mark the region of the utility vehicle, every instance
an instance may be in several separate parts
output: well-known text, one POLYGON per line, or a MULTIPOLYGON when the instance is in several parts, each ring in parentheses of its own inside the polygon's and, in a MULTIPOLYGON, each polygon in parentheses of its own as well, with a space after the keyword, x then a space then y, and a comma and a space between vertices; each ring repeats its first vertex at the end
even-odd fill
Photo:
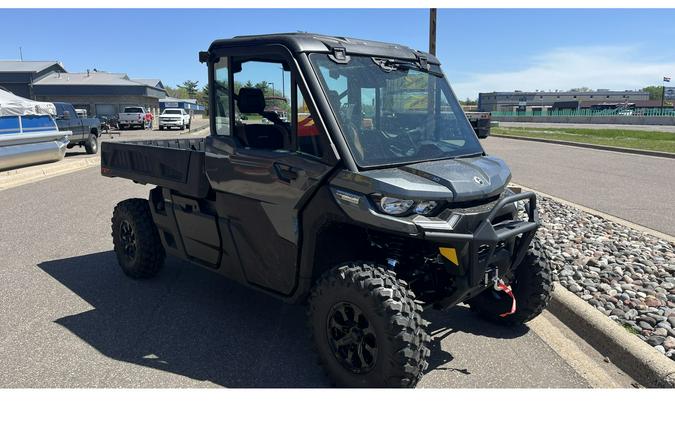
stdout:
POLYGON ((198 58, 208 65, 211 135, 206 138, 103 143, 101 174, 155 185, 148 198, 120 201, 112 215, 112 234, 115 252, 121 269, 132 278, 154 277, 161 269, 166 252, 287 301, 307 304, 310 333, 326 372, 337 385, 353 387, 413 387, 422 378, 430 351, 427 321, 421 316, 426 306, 444 309, 465 302, 485 317, 504 324, 522 324, 539 314, 548 302, 552 286, 543 252, 534 238, 538 223, 535 194, 509 191, 510 171, 503 161, 484 152, 434 56, 399 45, 304 33, 236 37, 213 42, 198 58), (270 67, 272 77, 290 98, 290 122, 285 122, 266 108, 267 84, 250 79, 270 67), (257 118, 234 119, 239 113, 257 118))

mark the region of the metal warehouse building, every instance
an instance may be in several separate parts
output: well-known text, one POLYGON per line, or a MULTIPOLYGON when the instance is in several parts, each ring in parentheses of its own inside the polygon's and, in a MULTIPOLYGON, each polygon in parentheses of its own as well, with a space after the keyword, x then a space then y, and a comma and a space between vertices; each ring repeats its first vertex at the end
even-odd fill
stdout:
POLYGON ((167 108, 181 108, 185 110, 188 114, 203 114, 205 111, 205 106, 198 104, 196 99, 182 99, 170 97, 166 97, 159 100, 160 108, 160 112, 167 108))
POLYGON ((524 92, 520 91, 508 92, 501 92, 479 93, 478 106, 479 111, 521 111, 529 110, 533 108, 543 108, 552 107, 555 103, 570 102, 624 102, 649 101, 649 93, 642 91, 620 91, 598 90, 590 92, 563 91, 555 92, 546 92, 542 91, 534 92, 524 92))
POLYGON ((127 74, 90 71, 83 73, 68 73, 60 62, 52 61, 0 61, 0 86, 22 97, 49 102, 70 102, 77 108, 86 109, 89 115, 113 115, 123 110, 125 106, 142 106, 150 109, 153 113, 158 114, 160 109, 159 100, 166 97, 165 89, 160 79, 131 79, 127 74))

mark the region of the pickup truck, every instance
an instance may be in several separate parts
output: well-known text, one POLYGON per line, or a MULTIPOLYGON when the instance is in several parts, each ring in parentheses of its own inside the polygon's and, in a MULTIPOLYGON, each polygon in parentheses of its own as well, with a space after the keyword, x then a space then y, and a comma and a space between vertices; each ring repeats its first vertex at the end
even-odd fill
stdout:
MULTIPOLYGON (((547 255, 534 235, 539 226, 535 193, 510 189, 511 171, 502 159, 486 154, 433 55, 395 44, 303 33, 235 37, 215 42, 198 57, 208 65, 211 133, 207 138, 146 140, 102 143, 101 174, 153 185, 148 198, 127 198, 116 205, 111 218, 112 245, 120 268, 130 278, 143 279, 159 275, 167 253, 288 302, 307 305, 308 328, 325 371, 337 385, 351 387, 414 387, 426 370, 432 346, 423 310, 435 307, 440 312, 464 302, 485 319, 504 325, 521 325, 540 314, 549 302, 553 285, 547 255), (290 124, 270 108, 262 88, 235 85, 226 81, 248 80, 247 70, 261 63, 272 63, 291 73, 290 124), (236 120, 236 112, 253 117, 245 122, 236 120)), ((444 330, 451 318, 436 317, 434 331, 444 330)), ((473 352, 499 354, 499 350, 473 352)))
POLYGON ((163 130, 172 127, 177 127, 182 130, 190 128, 191 120, 191 116, 182 109, 174 108, 170 108, 163 111, 159 117, 159 130, 163 130))
POLYGON ((130 128, 134 126, 144 129, 145 127, 145 120, 146 110, 142 107, 132 106, 134 107, 125 107, 123 112, 119 113, 118 124, 120 129, 126 128, 130 128))
POLYGON ((491 113, 487 112, 465 112, 466 115, 473 128, 476 133, 477 137, 482 139, 487 138, 490 134, 491 117, 491 113))
POLYGON ((72 148, 76 146, 83 146, 88 154, 96 154, 98 151, 98 138, 101 131, 101 124, 99 118, 80 118, 74 107, 70 103, 58 102, 53 102, 56 109, 56 122, 60 131, 71 131, 72 135, 69 138, 69 143, 67 148, 72 148))

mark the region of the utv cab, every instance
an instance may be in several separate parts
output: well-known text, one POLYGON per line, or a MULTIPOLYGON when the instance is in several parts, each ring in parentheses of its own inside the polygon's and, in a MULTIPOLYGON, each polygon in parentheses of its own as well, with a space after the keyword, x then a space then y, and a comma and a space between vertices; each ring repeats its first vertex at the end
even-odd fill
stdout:
POLYGON ((413 387, 427 369, 429 335, 422 311, 429 306, 444 309, 465 302, 485 317, 504 324, 521 324, 537 316, 548 303, 551 287, 548 265, 534 236, 539 224, 534 193, 516 193, 507 188, 511 172, 502 160, 486 155, 442 72, 438 60, 432 55, 395 44, 302 33, 238 37, 216 41, 198 58, 208 66, 211 135, 203 139, 152 140, 103 143, 101 171, 104 176, 128 178, 138 183, 155 185, 147 199, 130 199, 117 204, 112 217, 113 247, 122 270, 132 278, 157 276, 167 253, 289 302, 308 305, 309 325, 318 353, 329 376, 337 385, 355 387, 413 387), (274 97, 286 99, 275 104, 289 117, 284 119, 266 100, 274 97))

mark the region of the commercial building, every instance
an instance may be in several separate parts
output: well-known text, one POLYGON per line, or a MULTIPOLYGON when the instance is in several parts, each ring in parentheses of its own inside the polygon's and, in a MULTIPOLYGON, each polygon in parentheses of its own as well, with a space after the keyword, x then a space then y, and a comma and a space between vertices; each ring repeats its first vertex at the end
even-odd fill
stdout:
POLYGON ((569 91, 546 92, 542 91, 528 92, 520 91, 479 93, 478 104, 479 111, 522 111, 539 110, 556 107, 556 103, 565 104, 567 109, 573 104, 577 109, 583 104, 616 103, 634 103, 638 101, 649 101, 649 93, 642 91, 613 91, 600 89, 600 90, 585 92, 569 91))
POLYGON ((205 111, 205 106, 198 104, 196 99, 182 99, 171 97, 166 97, 159 100, 160 108, 160 112, 167 108, 181 108, 185 110, 188 114, 203 114, 205 111))
POLYGON ((113 115, 123 110, 125 106, 143 106, 158 114, 160 109, 159 100, 166 97, 166 91, 160 79, 132 79, 125 73, 113 73, 97 71, 89 71, 81 73, 68 73, 61 63, 53 61, 30 62, 16 61, 0 61, 0 86, 20 96, 40 101, 55 102, 68 102, 73 104, 75 108, 87 110, 89 115, 113 115))
POLYGON ((36 100, 43 101, 55 101, 72 103, 75 108, 86 109, 89 115, 107 116, 119 113, 127 106, 141 106, 151 110, 155 114, 159 112, 159 100, 167 95, 161 82, 153 83, 157 80, 137 80, 131 79, 124 73, 91 72, 81 73, 63 73, 55 72, 33 83, 33 90, 36 100))
POLYGON ((52 73, 58 72, 65 73, 66 71, 62 64, 56 61, 27 61, 5 60, 0 60, 0 86, 17 95, 26 98, 34 99, 32 89, 33 83, 43 77, 52 73))

